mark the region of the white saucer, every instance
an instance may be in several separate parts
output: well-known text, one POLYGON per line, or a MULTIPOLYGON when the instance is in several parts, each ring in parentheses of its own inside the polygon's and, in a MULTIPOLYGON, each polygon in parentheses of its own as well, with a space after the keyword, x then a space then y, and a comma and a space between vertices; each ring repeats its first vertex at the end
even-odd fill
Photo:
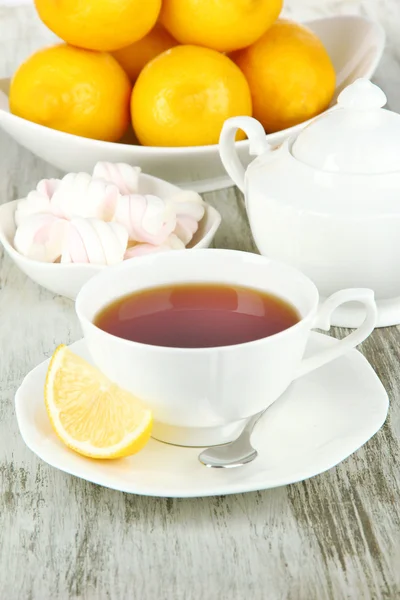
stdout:
MULTIPOLYGON (((82 457, 65 447, 54 434, 44 407, 43 390, 48 361, 41 364, 27 375, 16 395, 16 414, 21 434, 27 446, 48 464, 65 472, 106 487, 134 494, 165 497, 196 497, 239 493, 277 487, 309 478, 331 468, 354 452, 379 430, 386 418, 388 407, 388 397, 381 383, 370 365, 360 353, 354 350, 347 355, 296 381, 282 397, 272 405, 256 429, 252 440, 260 456, 250 465, 231 470, 209 469, 198 462, 199 449, 178 447, 151 440, 142 452, 132 457, 115 461, 96 461, 82 457)), ((308 350, 313 351, 339 342, 329 337, 313 332, 308 350)), ((83 340, 71 345, 71 349, 85 358, 89 357, 83 340)))
MULTIPOLYGON (((339 307, 333 314, 331 320, 332 326, 355 328, 359 327, 363 321, 365 316, 365 310, 359 303, 349 303, 339 307)), ((400 297, 389 299, 376 301, 378 313, 376 327, 378 328, 391 326, 400 324, 400 297)))

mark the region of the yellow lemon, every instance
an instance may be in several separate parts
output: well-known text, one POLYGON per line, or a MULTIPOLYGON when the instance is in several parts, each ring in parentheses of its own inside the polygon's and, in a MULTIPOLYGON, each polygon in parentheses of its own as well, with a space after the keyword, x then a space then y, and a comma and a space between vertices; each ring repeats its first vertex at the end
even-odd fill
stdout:
POLYGON ((128 45, 140 39, 150 31, 156 22, 161 8, 161 0, 108 0, 35 0, 36 8, 40 18, 50 30, 67 43, 83 48, 104 51, 111 51, 128 45))
POLYGON ((160 19, 163 24, 177 40, 183 44, 195 44, 221 51, 230 51, 248 46, 257 40, 273 23, 278 17, 282 8, 282 0, 164 0, 160 19))
POLYGON ((145 37, 125 48, 122 48, 114 52, 113 55, 124 69, 130 78, 132 83, 135 82, 144 66, 151 60, 168 49, 175 46, 179 43, 167 32, 163 26, 158 23, 145 37))
POLYGON ((244 73, 251 89, 254 115, 263 125, 267 132, 275 132, 293 126, 317 115, 329 106, 335 90, 335 71, 327 51, 317 36, 306 27, 286 20, 277 21, 254 45, 230 55, 244 73))
POLYGON ((36 52, 20 66, 11 81, 9 100, 11 112, 20 117, 51 128, 77 135, 105 141, 118 141, 127 129, 130 119, 129 106, 131 91, 131 85, 128 77, 116 60, 109 54, 89 51, 62 44, 36 52))
POLYGON ((94 367, 62 345, 58 347, 52 358, 48 369, 45 386, 45 405, 53 428, 58 437, 69 447, 80 454, 93 458, 108 459, 128 456, 140 451, 149 440, 152 426, 152 414, 134 396, 113 383, 94 367))
POLYGON ((132 92, 131 109, 133 127, 140 142, 145 145, 156 146, 191 146, 213 144, 217 144, 223 123, 229 117, 240 115, 251 115, 251 98, 248 84, 240 69, 227 57, 213 50, 200 47, 183 45, 168 50, 146 65, 139 76, 132 92))

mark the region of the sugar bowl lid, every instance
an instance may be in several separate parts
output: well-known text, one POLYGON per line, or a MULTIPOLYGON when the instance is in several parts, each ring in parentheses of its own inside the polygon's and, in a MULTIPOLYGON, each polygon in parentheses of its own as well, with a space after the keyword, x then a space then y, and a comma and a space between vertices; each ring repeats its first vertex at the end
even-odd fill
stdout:
POLYGON ((337 105, 310 123, 297 137, 292 145, 291 152, 296 159, 314 168, 327 172, 354 174, 379 174, 400 171, 400 115, 383 108, 387 101, 385 94, 380 88, 366 79, 358 79, 342 91, 338 98, 337 105))

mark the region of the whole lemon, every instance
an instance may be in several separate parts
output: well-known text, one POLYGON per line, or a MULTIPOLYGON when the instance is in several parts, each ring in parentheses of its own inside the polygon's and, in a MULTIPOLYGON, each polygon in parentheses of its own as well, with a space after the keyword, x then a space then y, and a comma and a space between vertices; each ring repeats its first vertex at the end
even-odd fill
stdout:
POLYGON ((41 19, 47 27, 63 40, 72 45, 83 48, 102 51, 111 51, 127 46, 145 36, 152 28, 156 22, 161 8, 161 0, 107 0, 35 0, 36 9, 41 19))
POLYGON ((256 41, 273 23, 278 17, 281 11, 283 0, 163 0, 160 20, 174 37, 183 44, 191 44, 200 45, 220 51, 230 51, 246 47, 256 41))
POLYGON ((124 69, 133 83, 136 80, 144 66, 151 60, 166 50, 179 44, 165 29, 161 24, 157 23, 153 29, 143 38, 127 47, 114 51, 113 55, 124 69))
POLYGON ((293 126, 317 115, 329 106, 335 90, 335 71, 327 51, 317 36, 306 27, 286 20, 279 20, 255 44, 238 52, 232 53, 231 57, 245 74, 251 90, 254 117, 259 120, 268 132, 275 132, 293 126))
POLYGON ((19 67, 11 81, 9 99, 11 112, 18 116, 42 125, 65 132, 94 139, 109 141, 118 141, 127 128, 130 120, 129 108, 131 85, 128 77, 116 60, 111 55, 76 48, 63 44, 37 51, 19 67))
POLYGON ((251 99, 249 87, 243 73, 229 58, 213 50, 195 46, 182 45, 168 50, 147 64, 139 76, 132 92, 131 109, 133 127, 139 140, 143 145, 158 146, 191 146, 213 144, 217 143, 223 123, 229 117, 240 115, 251 115, 251 99))

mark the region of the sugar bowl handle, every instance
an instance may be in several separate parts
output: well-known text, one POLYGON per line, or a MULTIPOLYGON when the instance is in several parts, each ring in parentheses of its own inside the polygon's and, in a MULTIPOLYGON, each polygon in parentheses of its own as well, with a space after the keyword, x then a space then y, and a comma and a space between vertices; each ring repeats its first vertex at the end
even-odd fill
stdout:
POLYGON ((329 332, 331 317, 336 308, 347 302, 360 302, 365 306, 366 314, 364 321, 358 328, 336 344, 303 360, 295 376, 296 379, 328 363, 351 350, 366 339, 373 332, 377 319, 377 308, 374 297, 374 293, 371 289, 356 288, 342 290, 333 294, 320 306, 313 328, 318 328, 329 332))
POLYGON ((257 156, 271 151, 271 148, 266 139, 266 135, 263 127, 257 120, 251 117, 243 116, 245 117, 233 117, 225 121, 220 135, 219 144, 219 151, 222 162, 228 174, 240 190, 244 193, 245 187, 245 170, 237 154, 235 144, 235 137, 238 129, 243 130, 249 139, 250 145, 249 151, 250 155, 257 156))

